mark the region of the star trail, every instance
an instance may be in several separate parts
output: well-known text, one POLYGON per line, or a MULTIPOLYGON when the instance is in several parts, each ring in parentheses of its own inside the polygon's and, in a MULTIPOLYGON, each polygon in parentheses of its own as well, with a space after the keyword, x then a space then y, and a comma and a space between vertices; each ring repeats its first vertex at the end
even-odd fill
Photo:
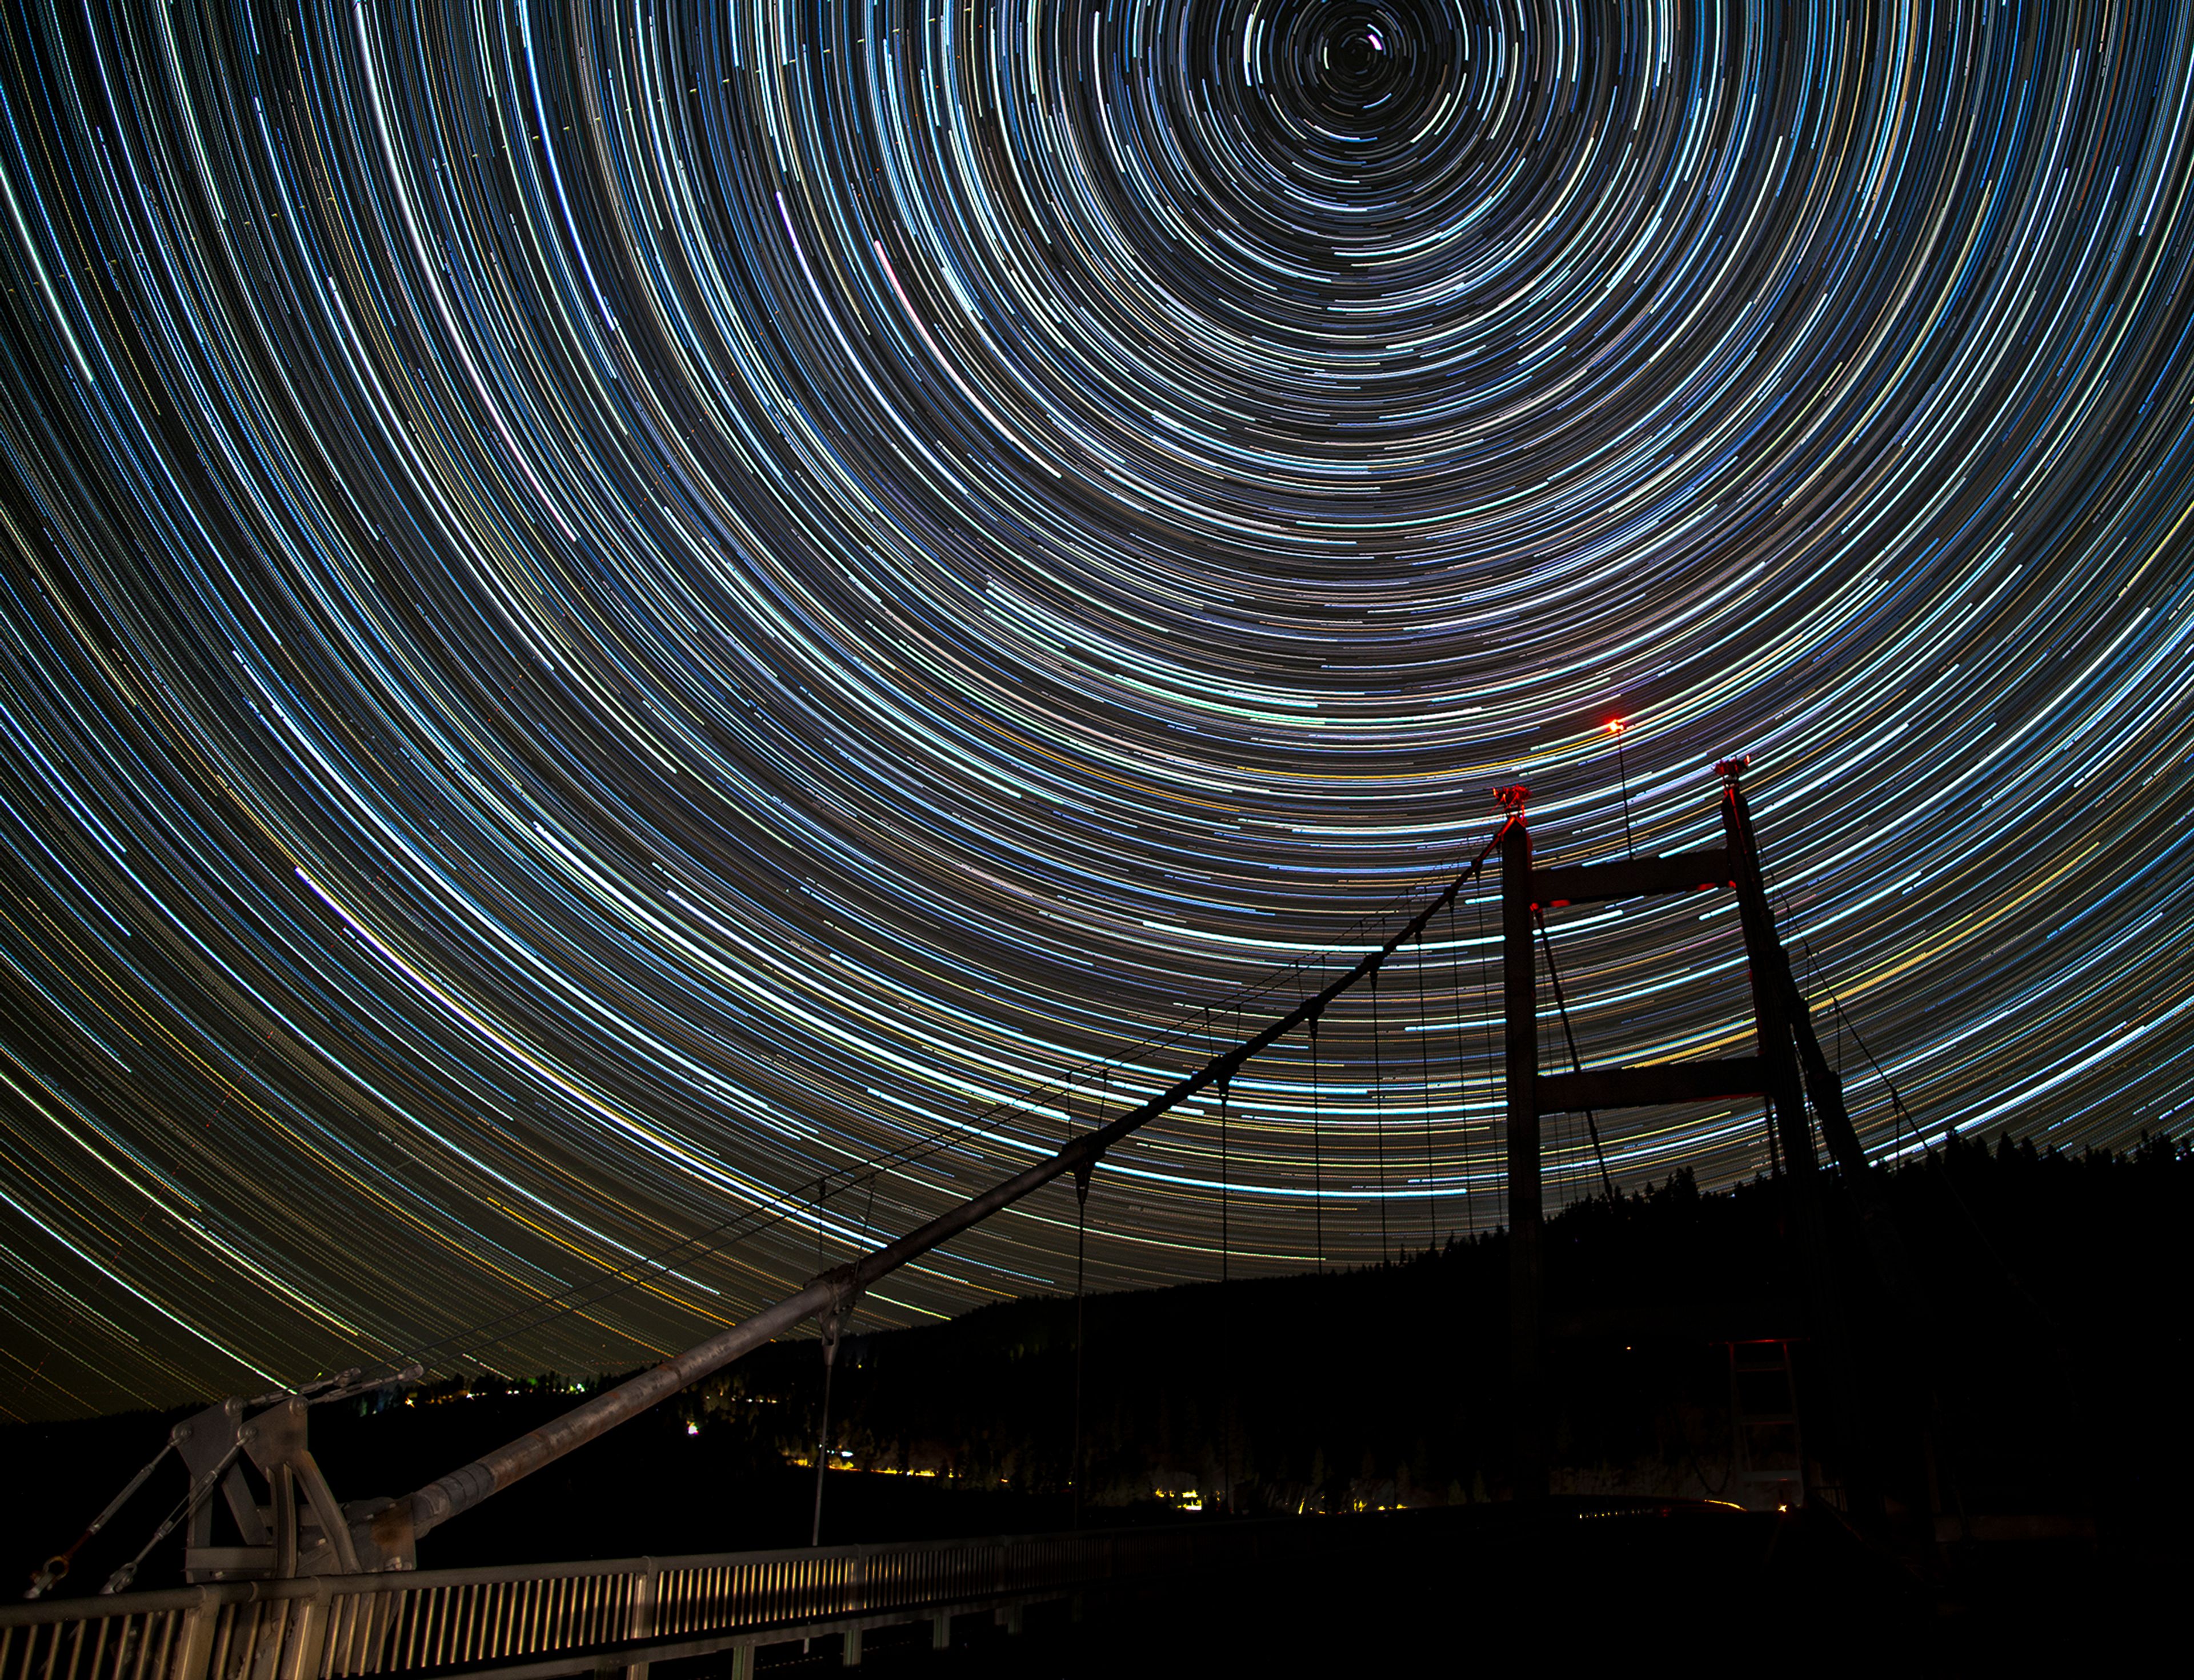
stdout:
MULTIPOLYGON (((2190 1125, 2194 482, 2194 9, 2159 5, 1575 6, 1448 0, 928 0, 928 3, 108 5, 10 8, 0 26, 0 1411, 114 1410, 418 1354, 439 1369, 622 1369, 673 1351, 1161 1088, 1363 954, 1491 834, 1494 784, 1528 783, 1539 857, 1573 863, 1718 843, 1713 762, 1743 752, 1779 915, 1869 1148, 1894 1154, 1957 1128, 2102 1146, 2190 1125)), ((1091 1281, 1102 1288, 1362 1263, 1496 1223, 1501 1182, 1489 879, 1324 1025, 1251 1066, 1226 1098, 1186 1104, 1107 1161, 1090 1200, 1091 1281)), ((1722 897, 1558 912, 1548 935, 1588 1061, 1743 1053, 1750 1027, 1734 909, 1722 897)), ((1039 1194, 866 1299, 868 1323, 904 1323, 1072 1281, 1073 1200, 1039 1194)), ((1756 1108, 1600 1115, 1616 1181, 1744 1179, 1768 1165, 1756 1108)), ((1599 1169, 1570 1116, 1548 1132, 1550 1200, 1592 1194, 1599 1169)))

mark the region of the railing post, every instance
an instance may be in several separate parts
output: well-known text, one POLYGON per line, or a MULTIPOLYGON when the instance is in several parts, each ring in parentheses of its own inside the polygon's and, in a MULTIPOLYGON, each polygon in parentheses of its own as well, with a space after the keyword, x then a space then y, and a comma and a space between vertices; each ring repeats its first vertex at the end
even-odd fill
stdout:
POLYGON ((197 1588, 198 1602, 185 1613, 183 1637, 177 1646, 169 1680, 206 1680, 219 1607, 210 1590, 202 1585, 197 1588))
MULTIPOLYGON (((642 1558, 640 1572, 633 1578, 633 1588, 628 1618, 627 1638, 637 1641, 651 1637, 655 1631, 658 1567, 652 1556, 642 1558)), ((645 1661, 629 1665, 625 1670, 626 1680, 648 1680, 650 1665, 645 1661)))
POLYGON ((330 1594, 325 1578, 311 1582, 309 1596, 293 1601, 291 1625, 285 1643, 284 1660, 277 1671, 279 1680, 319 1680, 328 1622, 330 1594))

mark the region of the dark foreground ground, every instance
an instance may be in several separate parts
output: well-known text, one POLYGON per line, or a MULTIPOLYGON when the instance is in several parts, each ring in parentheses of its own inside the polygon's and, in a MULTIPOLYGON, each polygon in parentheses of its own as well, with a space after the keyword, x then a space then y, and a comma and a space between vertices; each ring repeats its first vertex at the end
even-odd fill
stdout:
MULTIPOLYGON (((2042 1542, 1891 1554, 1864 1545, 1825 1510, 1788 1516, 1641 1502, 1626 1515, 1599 1515, 1611 1502, 1554 1501, 1540 1509, 1497 1503, 1380 1515, 1278 1519, 1355 1530, 1339 1560, 1157 1580, 1129 1591, 1031 1607, 1016 1637, 980 1615, 959 1619, 951 1649, 933 1651, 928 1623, 870 1632, 863 1667, 884 1675, 1075 1677, 1125 1674, 1456 1674, 1499 1656, 1565 1666, 1583 1658, 1801 1670, 1864 1664, 1869 1671, 2121 1671, 2182 1612, 2194 1547, 2042 1542)), ((641 1430, 590 1476, 568 1484, 547 1473, 449 1530, 453 1546, 436 1563, 779 1547, 804 1543, 812 1512, 813 1473, 720 1461, 705 1439, 666 1435, 652 1452, 641 1430), (684 1475, 667 1475, 666 1447, 694 1453, 684 1475)), ((829 1478, 825 1543, 1056 1531, 1071 1522, 1071 1505, 1054 1497, 899 1476, 848 1474, 829 1478)), ((158 1418, 49 1425, 45 1451, 16 1456, 4 1538, 23 1575, 107 1484, 87 1485, 85 1462, 158 1440, 158 1418)), ((378 1432, 329 1431, 344 1487, 400 1484, 411 1469, 361 1450, 378 1432)), ((766 1648, 759 1671, 768 1675, 845 1671, 836 1638, 766 1648)), ((720 1680, 730 1662, 721 1657, 656 1665, 650 1680, 720 1680)), ((1224 1516, 1092 1510, 1088 1524, 1226 1522, 1224 1516)), ((121 1548, 96 1544, 67 1590, 94 1591, 121 1548)), ((485 1407, 468 1428, 497 1434, 512 1419, 485 1407)), ((2175 1535, 2182 1525, 2160 1518, 2146 1538, 2175 1535)), ((149 1523, 129 1524, 133 1551, 149 1523)))
MULTIPOLYGON (((2094 1538, 1887 1557, 1861 1547, 1828 1520, 1721 1514, 1592 1523, 1503 1504, 1506 1250, 1500 1238, 1478 1238, 1391 1268, 1092 1298, 1006 1303, 939 1326, 851 1337, 838 1361, 832 1436, 866 1470, 829 1477, 824 1544, 1059 1531, 1072 1519, 1063 1487, 1081 1385, 1089 1525, 1226 1520, 1170 1509, 1157 1490, 1232 1487, 1239 1509, 1269 1513, 1410 1504, 1401 1517, 1305 1516, 1300 1522, 1418 1524, 1410 1541, 1306 1573, 1179 1580, 1157 1597, 1036 1611, 1018 1639, 964 1625, 964 1648, 933 1655, 922 1627, 872 1636, 867 1662, 887 1671, 1067 1675, 1109 1671, 1438 1673, 1518 1648, 1548 1661, 1584 1649, 1748 1668, 1855 1660, 1892 1669, 2099 1666, 2184 1604, 2194 1558, 2184 1491, 2194 1471, 2185 1397, 2193 1385, 2194 1149, 2160 1140, 2127 1157, 2061 1157, 2007 1142, 1948 1148, 1883 1182, 1922 1288, 1926 1334, 1871 1288, 1851 1221, 1836 1240, 1848 1309, 1869 1330, 1855 1365, 1884 1484, 1910 1547, 1932 1508, 1986 1518, 2088 1518, 2094 1538)), ((1776 1181, 1709 1197, 1675 1180, 1647 1195, 1574 1205, 1548 1227, 1549 1435, 1565 1485, 1720 1494, 1733 1451, 1727 1324, 1799 1336, 1776 1181)), ((778 1344, 552 1465, 426 1539, 424 1568, 788 1547, 808 1540, 813 1476, 785 1463, 817 1438, 821 1365, 812 1343, 778 1344)), ((403 1493, 570 1408, 570 1383, 480 1377, 314 1410, 312 1445, 340 1499, 403 1493)), ((181 1412, 0 1427, 0 1593, 77 1536, 181 1412)), ((182 1476, 171 1458, 78 1562, 63 1591, 93 1591, 176 1505, 182 1476)), ((1832 1460, 1835 1418, 1811 1342, 1799 1342, 1797 1401, 1807 1441, 1832 1460)), ((138 1585, 172 1585, 181 1574, 179 1535, 146 1557, 138 1585)))
MULTIPOLYGON (((1508 1506, 1333 1520, 1387 1528, 1391 1535, 1353 1559, 1250 1578, 1233 1574, 1157 1583, 1134 1594, 1031 1607, 1016 1636, 983 1616, 960 1619, 949 1650, 933 1651, 927 1624, 870 1633, 863 1667, 879 1675, 1060 1677, 1123 1674, 1433 1675, 1481 1671, 1488 1660, 1520 1660, 1561 1673, 1581 1663, 1809 1672, 1863 1664, 1867 1672, 2119 1671, 2168 1634, 2165 1616, 2177 1615, 2183 1570, 2073 1552, 1920 1567, 1869 1551, 1830 1517, 1683 1510, 1585 1518, 1560 1502, 1538 1512, 1508 1506)), ((844 1672, 836 1639, 766 1648, 757 1666, 761 1675, 844 1672)), ((652 1680, 711 1680, 730 1666, 722 1658, 655 1666, 652 1680)))

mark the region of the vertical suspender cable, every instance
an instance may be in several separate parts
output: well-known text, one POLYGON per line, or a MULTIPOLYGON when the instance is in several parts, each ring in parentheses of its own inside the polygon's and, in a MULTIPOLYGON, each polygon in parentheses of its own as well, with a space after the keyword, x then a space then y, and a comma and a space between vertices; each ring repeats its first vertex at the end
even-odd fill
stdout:
MULTIPOLYGON (((1075 1368, 1072 1382, 1072 1421, 1067 1479, 1070 1495, 1077 1515, 1079 1500, 1080 1367, 1081 1329, 1080 1326, 1082 1257, 1081 1222, 1077 1205, 1076 1314, 1074 1341, 1075 1368)), ((1063 1095, 1066 1142, 1071 1144, 1075 1136, 1074 1117, 1072 1108, 1072 1080, 1069 1080, 1063 1095)), ((1097 1123, 1103 1123, 1100 1111, 1097 1123)))
POLYGON ((1425 1141, 1425 1163, 1428 1253, 1436 1255, 1439 1249, 1435 1183, 1433 1109, 1433 1090, 1429 1059, 1429 1027, 1424 971, 1429 947, 1422 932, 1418 942, 1419 962, 1416 967, 1422 1111, 1425 1141))
POLYGON ((1312 1012, 1308 1021, 1311 1052, 1310 1067, 1313 1124, 1312 1130, 1314 1181, 1313 1187, 1313 1205, 1318 1270, 1321 1275, 1324 1270, 1325 1250, 1323 1236, 1323 1188, 1319 1073, 1319 1012, 1312 1012))
MULTIPOLYGON (((1220 1350, 1224 1383, 1221 1417, 1222 1441, 1222 1510, 1232 1514, 1232 1443, 1235 1402, 1232 1318, 1221 1312, 1220 1350)), ((1220 1135, 1221 1145, 1220 1190, 1221 1212, 1221 1286, 1229 1281, 1231 1246, 1228 1224, 1228 1165, 1227 1137, 1231 1079, 1220 1081, 1220 1135)))
POLYGON ((1220 1086, 1220 1116, 1219 1127, 1221 1158, 1220 1180, 1221 1224, 1221 1283, 1229 1281, 1231 1246, 1229 1223, 1229 1177, 1228 1126, 1231 1081, 1221 1081, 1220 1086))
MULTIPOLYGON (((1073 1429, 1069 1480, 1072 1493, 1072 1528, 1079 1531, 1083 1499, 1083 1460, 1084 1271, 1087 1202, 1094 1162, 1073 1172, 1077 1205, 1075 1359, 1073 1429)), ((1109 1069, 1106 1066, 1101 1075, 1097 1121, 1101 1128, 1109 1097, 1109 1069)))
POLYGON ((819 1547, 824 1480, 830 1447, 830 1412, 836 1340, 836 1319, 824 1326, 824 1353, 825 1369, 821 1425, 817 1452, 816 1477, 810 1547, 819 1547))
MULTIPOLYGON (((1533 908, 1565 1039, 1571 1056, 1573 1071, 1582 1073, 1582 1066, 1566 1006, 1565 998, 1542 913, 1533 908)), ((1617 1199, 1602 1148, 1594 1109, 1584 1109, 1591 1142, 1607 1197, 1611 1202, 1617 1199)))
MULTIPOLYGON (((1221 1223, 1220 1260, 1220 1282, 1228 1280, 1229 1231, 1228 1227, 1227 1139, 1228 1109, 1231 1078, 1223 1076, 1217 1080, 1220 1098, 1219 1135, 1221 1157, 1219 1180, 1221 1223)), ((1216 1061, 1215 1042, 1212 1033, 1210 1008, 1207 1005, 1203 1011, 1203 1029, 1208 1058, 1216 1061)))
POLYGON ((1381 1041, 1381 1032, 1379 1009, 1379 965, 1374 965, 1366 977, 1371 991, 1372 1015, 1372 1055, 1374 1078, 1374 1119, 1376 1171, 1376 1199, 1378 1205, 1382 1266, 1391 1261, 1387 1229, 1387 1188, 1383 1123, 1384 1097, 1381 1041))
POLYGON ((1496 1084, 1493 1026, 1493 1011, 1488 979, 1490 963, 1487 956, 1484 898, 1475 900, 1478 944, 1479 999, 1485 1054, 1489 1143, 1490 1149, 1492 1115, 1500 1112, 1500 1095, 1496 1084))
POLYGON ((1625 726, 1619 721, 1613 721, 1609 726, 1614 742, 1617 759, 1626 845, 1626 857, 1634 858, 1634 845, 1632 837, 1627 780, 1627 764, 1623 755, 1623 737, 1625 726))
MULTIPOLYGON (((830 1424, 831 1395, 838 1334, 844 1320, 834 1311, 825 1313, 818 1321, 821 1349, 824 1360, 825 1373, 816 1456, 816 1474, 810 1547, 819 1547, 824 1483, 830 1441, 830 1424)), ((818 1274, 824 1268, 824 1225, 822 1204, 827 1194, 828 1177, 818 1178, 816 1217, 818 1274)))
POLYGON ((1070 1483, 1072 1492, 1072 1528, 1079 1530, 1083 1499, 1083 1303, 1086 1211, 1090 1177, 1083 1171, 1073 1175, 1077 1204, 1077 1242, 1074 1405, 1070 1483))
POLYGON ((1471 1182, 1471 1157, 1468 1113, 1467 1058, 1462 1027, 1462 992, 1460 978, 1460 947, 1456 935, 1456 901, 1450 897, 1448 906, 1450 956, 1450 993, 1455 1018, 1455 1056, 1457 1075, 1460 1177, 1467 1230, 1475 1235, 1475 1207, 1471 1182))

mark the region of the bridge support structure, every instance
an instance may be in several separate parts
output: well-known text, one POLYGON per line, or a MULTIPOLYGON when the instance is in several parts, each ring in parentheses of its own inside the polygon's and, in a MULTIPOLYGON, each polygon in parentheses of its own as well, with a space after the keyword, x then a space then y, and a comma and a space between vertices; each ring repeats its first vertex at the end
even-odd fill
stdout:
POLYGON ((1723 846, 1605 863, 1541 868, 1533 862, 1522 786, 1497 791, 1509 819, 1501 835, 1506 1121, 1508 1179, 1513 1484, 1517 1498, 1541 1498, 1549 1490, 1543 1351, 1542 1118, 1551 1113, 1750 1097, 1766 1098, 1815 1332, 1828 1355, 1848 1505, 1863 1517, 1878 1505, 1849 1371, 1849 1339, 1826 1240, 1819 1165, 1805 1107, 1808 1086, 1839 1167, 1864 1190, 1865 1160, 1842 1106, 1841 1087, 1828 1072, 1772 921, 1741 779, 1747 760, 1721 762, 1723 846), (1748 957, 1757 1050, 1754 1056, 1598 1067, 1554 1074, 1539 1071, 1537 982, 1531 932, 1544 910, 1625 899, 1715 889, 1735 891, 1748 957))
MULTIPOLYGON (((1548 869, 1534 863, 1522 786, 1499 791, 1507 817, 1498 832, 1441 891, 1383 942, 1257 1032, 1127 1112, 893 1240, 810 1279, 804 1287, 404 1498, 336 1504, 305 1445, 306 1401, 343 1398, 421 1375, 418 1365, 371 1376, 353 1370, 290 1394, 228 1401, 178 1428, 173 1441, 192 1473, 188 1553, 193 1581, 277 1580, 415 1570, 419 1536, 739 1356, 814 1317, 822 1329, 827 1375, 840 1331, 863 1292, 891 1273, 1060 1177, 1071 1177, 1079 1203, 1109 1148, 1206 1089, 1219 1094, 1222 1150, 1228 1085, 1246 1063, 1301 1027, 1312 1033, 1328 1006, 1356 985, 1376 986, 1380 967, 1450 907, 1496 851, 1502 866, 1515 1491, 1526 1499, 1548 1491, 1543 1366, 1542 1116, 1565 1111, 1766 1096, 1820 1339, 1838 1370, 1847 1340, 1823 1232, 1819 1171, 1805 1110, 1808 1096, 1852 1198, 1875 1266, 1892 1295, 1911 1300, 1910 1274, 1777 936, 1739 780, 1743 762, 1722 764, 1724 846, 1672 855, 1548 869), (1534 933, 1544 908, 1706 889, 1736 891, 1749 963, 1759 1053, 1752 1057, 1540 1073, 1534 933), (212 1549, 210 1499, 217 1486, 229 1501, 245 1545, 212 1549), (267 1476, 271 1503, 260 1509, 236 1462, 241 1454, 267 1476)), ((1840 1381, 1847 1490, 1854 1493, 1864 1453, 1850 1384, 1840 1381)), ((65 1574, 73 1547, 38 1574, 31 1597, 41 1595, 65 1574)), ((152 1471, 149 1464, 85 1533, 88 1541, 152 1471)), ((633 1638, 652 1622, 652 1595, 631 1604, 633 1638)), ((821 1457, 812 1541, 820 1542, 821 1457)), ((129 1585, 134 1562, 109 1582, 110 1593, 129 1585)))

